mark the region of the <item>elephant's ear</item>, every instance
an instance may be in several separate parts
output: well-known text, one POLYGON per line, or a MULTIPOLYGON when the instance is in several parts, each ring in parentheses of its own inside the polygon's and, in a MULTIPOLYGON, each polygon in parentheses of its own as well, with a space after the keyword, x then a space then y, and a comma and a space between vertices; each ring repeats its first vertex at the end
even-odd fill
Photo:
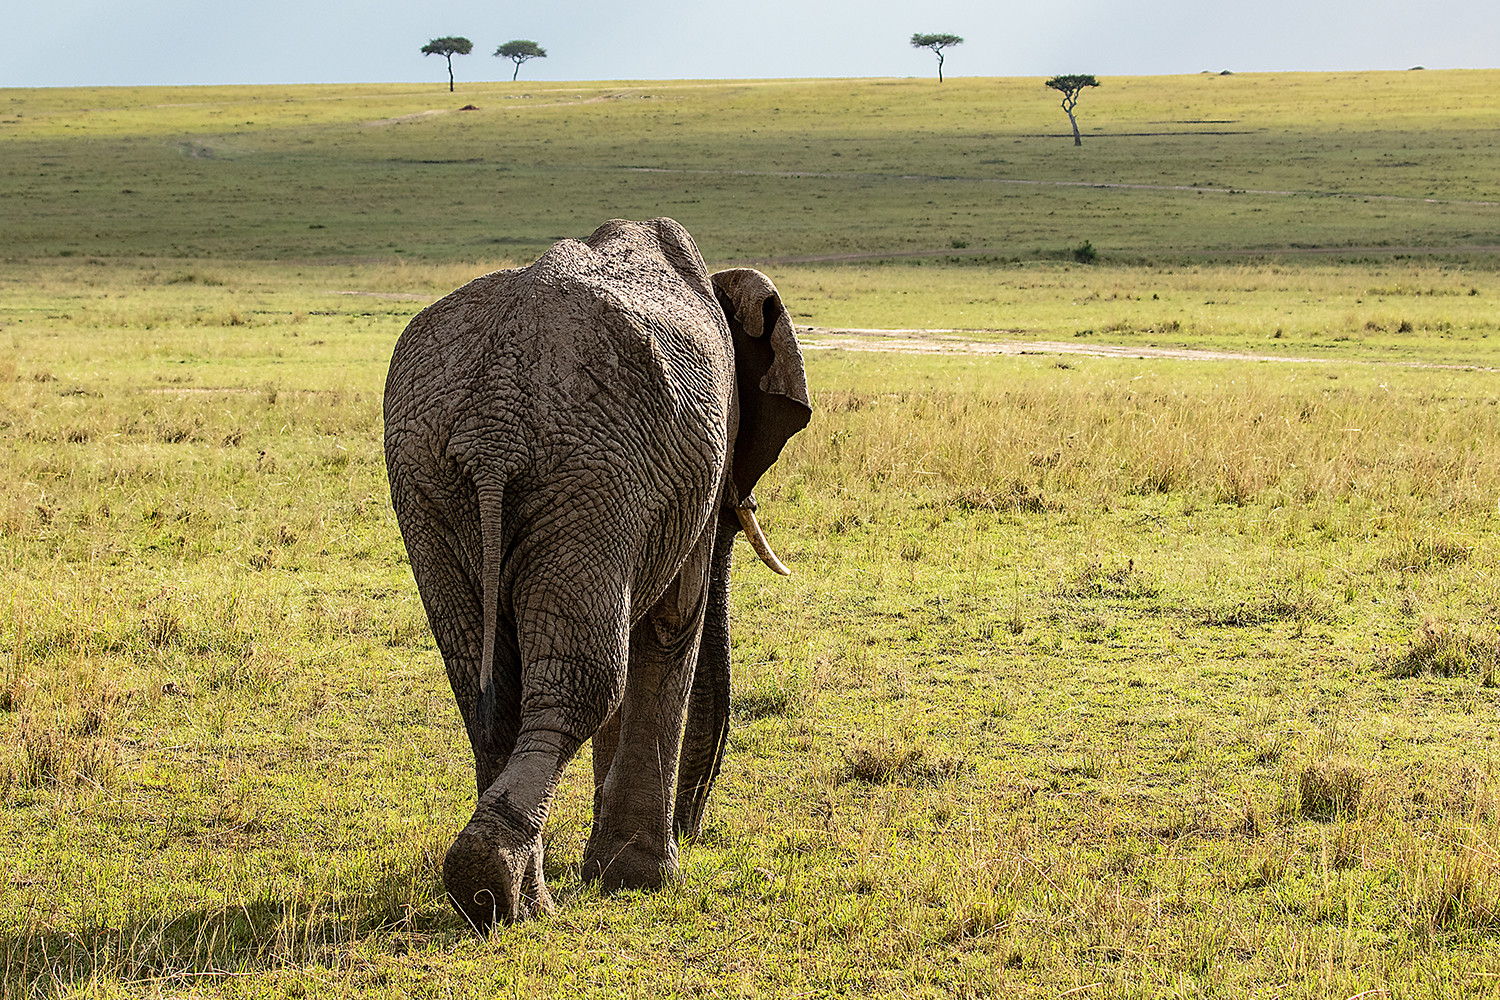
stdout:
POLYGON ((735 351, 739 406, 739 427, 733 454, 733 481, 740 498, 748 497, 758 479, 777 459, 786 441, 809 422, 811 409, 802 358, 791 320, 772 281, 759 271, 744 268, 721 271, 710 276, 716 296, 728 322, 735 351))

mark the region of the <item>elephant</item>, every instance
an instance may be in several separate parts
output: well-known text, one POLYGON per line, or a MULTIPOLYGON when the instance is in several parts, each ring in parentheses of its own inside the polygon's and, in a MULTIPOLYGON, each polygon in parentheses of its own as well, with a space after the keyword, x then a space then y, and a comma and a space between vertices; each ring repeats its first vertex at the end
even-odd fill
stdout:
POLYGON ((482 275, 413 317, 394 348, 384 395, 385 449, 392 501, 410 565, 474 754, 477 798, 472 817, 446 852, 442 877, 453 906, 478 930, 555 911, 543 872, 542 830, 562 770, 586 740, 593 739, 593 818, 581 872, 606 890, 656 887, 677 876, 679 840, 697 837, 728 738, 730 648, 728 591, 732 546, 741 529, 767 564, 785 573, 755 519, 754 486, 813 412, 792 319, 770 278, 745 267, 709 274, 697 246, 680 223, 663 218, 642 222, 610 220, 585 240, 561 240, 529 266, 482 275))

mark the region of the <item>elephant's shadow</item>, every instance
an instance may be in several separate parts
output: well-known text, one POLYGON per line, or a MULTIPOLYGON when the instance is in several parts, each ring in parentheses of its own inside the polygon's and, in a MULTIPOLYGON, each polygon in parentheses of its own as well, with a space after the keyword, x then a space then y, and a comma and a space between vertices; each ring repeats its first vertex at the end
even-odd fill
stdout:
MULTIPOLYGON (((183 912, 148 915, 80 930, 25 930, 0 935, 0 996, 29 996, 58 988, 77 989, 99 979, 142 983, 187 983, 227 975, 320 965, 335 967, 353 942, 377 937, 392 954, 472 939, 473 931, 447 902, 436 858, 426 863, 394 871, 358 892, 301 895, 295 891, 267 892, 252 901, 201 907, 183 912)), ((579 865, 548 862, 546 876, 559 885, 558 902, 565 905, 592 888, 580 882, 579 865)), ((552 837, 579 837, 567 824, 556 824, 548 830, 552 837)))
POLYGON ((433 872, 431 887, 421 886, 415 896, 409 873, 373 884, 367 891, 307 898, 291 893, 268 893, 251 902, 202 907, 174 914, 147 915, 81 930, 25 929, 0 936, 0 958, 5 970, 0 981, 0 995, 28 996, 58 989, 75 990, 101 979, 143 984, 201 983, 218 977, 310 966, 336 966, 354 942, 379 937, 391 953, 399 954, 435 943, 444 944, 472 938, 472 932, 443 898, 440 876, 433 872))

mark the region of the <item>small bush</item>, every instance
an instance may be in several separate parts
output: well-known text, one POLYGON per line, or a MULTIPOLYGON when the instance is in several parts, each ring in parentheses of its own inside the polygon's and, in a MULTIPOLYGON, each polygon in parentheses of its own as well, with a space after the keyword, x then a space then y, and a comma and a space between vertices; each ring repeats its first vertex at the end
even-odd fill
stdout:
POLYGON ((1097 250, 1092 246, 1091 242, 1086 240, 1080 245, 1071 250, 1071 254, 1074 261, 1085 264, 1093 264, 1097 262, 1098 256, 1097 250))

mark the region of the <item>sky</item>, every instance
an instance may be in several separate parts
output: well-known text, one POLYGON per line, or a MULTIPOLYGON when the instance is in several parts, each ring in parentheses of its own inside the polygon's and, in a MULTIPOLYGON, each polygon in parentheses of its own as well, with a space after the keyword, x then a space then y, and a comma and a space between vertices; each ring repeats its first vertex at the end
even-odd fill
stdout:
POLYGON ((453 59, 459 81, 509 79, 514 64, 491 54, 510 39, 534 39, 549 53, 522 66, 522 80, 917 76, 935 75, 935 58, 908 43, 913 32, 959 34, 966 40, 946 53, 947 76, 1137 75, 1178 73, 1495 67, 1500 64, 1500 1, 1486 0, 1266 0, 1244 4, 1196 0, 1082 0, 1018 3, 977 0, 770 0, 739 4, 695 0, 225 0, 0 0, 0 87, 446 81, 444 60, 418 51, 432 38, 458 34, 474 41, 474 54, 453 59))

